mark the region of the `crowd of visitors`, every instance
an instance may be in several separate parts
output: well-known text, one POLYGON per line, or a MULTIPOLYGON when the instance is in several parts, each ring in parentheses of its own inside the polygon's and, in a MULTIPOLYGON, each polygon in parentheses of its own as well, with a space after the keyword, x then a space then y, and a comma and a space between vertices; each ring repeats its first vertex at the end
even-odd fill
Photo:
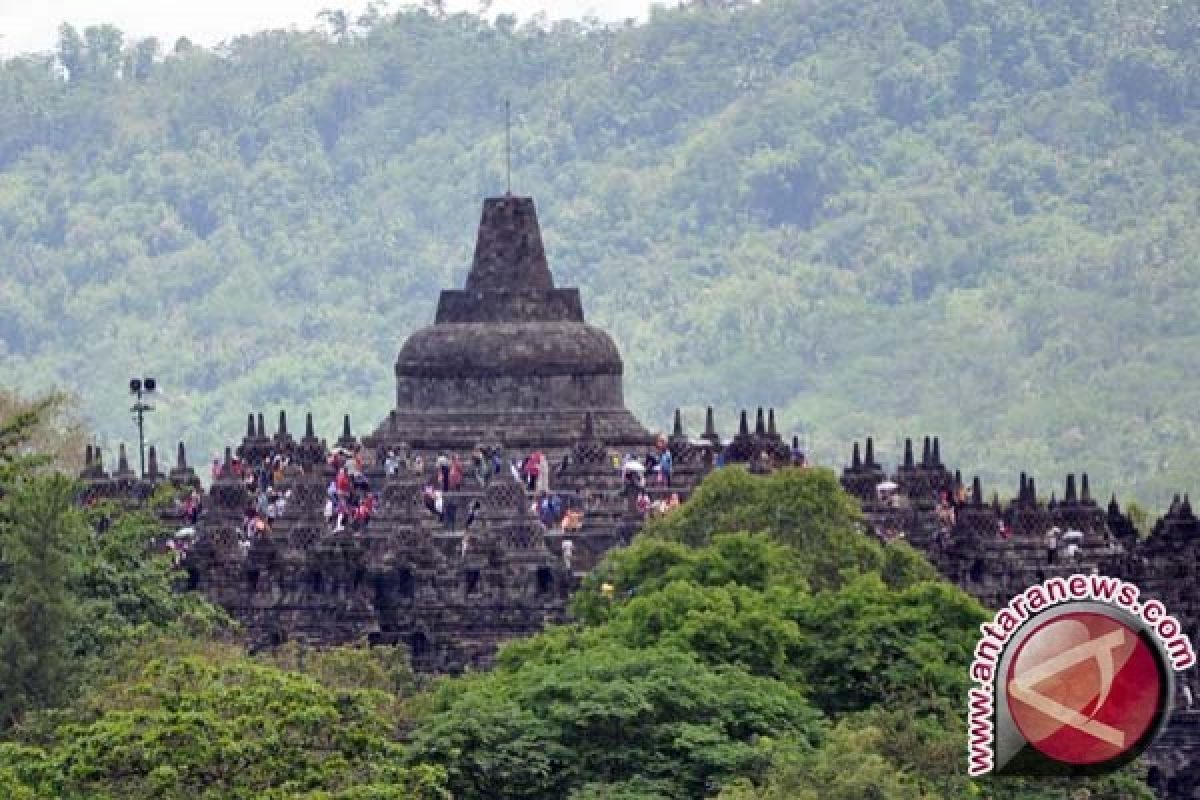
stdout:
POLYGON ((360 533, 366 530, 378 504, 378 499, 372 491, 365 470, 367 463, 363 448, 359 446, 352 451, 341 448, 336 449, 329 455, 328 464, 334 474, 326 490, 326 500, 324 514, 327 523, 331 524, 333 533, 342 533, 348 529, 353 533, 360 533))
MULTIPOLYGON (((487 487, 505 469, 530 493, 530 512, 549 530, 581 532, 588 509, 596 502, 595 492, 578 493, 554 488, 558 475, 569 468, 568 455, 553 467, 546 453, 536 449, 520 457, 507 457, 501 448, 479 445, 468 456, 446 451, 435 456, 389 450, 379 454, 383 473, 390 478, 409 474, 420 480, 422 505, 450 532, 464 532, 463 554, 470 548, 468 533, 482 506, 476 492, 487 487)), ((237 535, 242 551, 247 553, 254 538, 272 535, 293 494, 286 484, 288 472, 297 469, 288 453, 272 452, 252 463, 241 457, 232 457, 228 464, 215 457, 210 469, 213 481, 232 478, 242 481, 251 499, 244 511, 237 535)), ((332 534, 362 535, 379 509, 379 498, 367 473, 375 462, 368 448, 358 445, 351 448, 334 448, 326 461, 331 477, 326 488, 323 516, 332 534)), ((622 496, 642 515, 670 512, 681 504, 680 494, 673 492, 674 461, 666 436, 658 436, 653 447, 642 454, 613 454, 613 466, 621 475, 622 496)), ((193 529, 201 513, 200 495, 196 491, 180 498, 180 515, 193 529)), ((803 453, 793 453, 793 461, 803 463, 803 453)), ((574 545, 570 543, 564 550, 566 561, 574 545)), ((179 549, 184 551, 188 542, 180 540, 179 549)))

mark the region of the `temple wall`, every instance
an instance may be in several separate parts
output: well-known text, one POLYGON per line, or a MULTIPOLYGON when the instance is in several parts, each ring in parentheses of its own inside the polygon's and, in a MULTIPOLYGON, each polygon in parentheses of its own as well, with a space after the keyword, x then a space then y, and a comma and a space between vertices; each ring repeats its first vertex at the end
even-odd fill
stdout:
POLYGON ((458 323, 504 323, 516 319, 534 321, 584 321, 581 301, 578 289, 567 289, 498 291, 442 290, 435 320, 437 324, 458 323))
POLYGON ((536 375, 524 376, 508 375, 447 378, 397 375, 396 408, 402 411, 442 411, 460 409, 473 412, 554 409, 576 409, 580 411, 606 409, 624 409, 622 379, 619 374, 592 374, 588 375, 536 375))

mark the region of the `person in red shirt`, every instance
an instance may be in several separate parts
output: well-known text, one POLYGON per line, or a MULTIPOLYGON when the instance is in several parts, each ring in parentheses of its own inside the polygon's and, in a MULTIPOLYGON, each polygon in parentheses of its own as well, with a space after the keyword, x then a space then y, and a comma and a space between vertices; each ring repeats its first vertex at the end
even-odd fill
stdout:
POLYGON ((535 452, 526 459, 523 466, 523 471, 526 477, 528 491, 532 492, 537 489, 537 483, 540 472, 540 468, 541 452, 535 452))

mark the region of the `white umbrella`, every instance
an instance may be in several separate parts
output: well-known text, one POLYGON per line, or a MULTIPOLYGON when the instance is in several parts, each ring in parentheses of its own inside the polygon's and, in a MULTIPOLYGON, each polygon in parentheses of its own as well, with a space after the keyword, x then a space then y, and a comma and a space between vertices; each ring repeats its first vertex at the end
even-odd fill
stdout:
POLYGON ((877 491, 890 491, 898 489, 898 484, 890 480, 879 483, 876 487, 877 491))
POLYGON ((185 527, 175 532, 174 536, 177 537, 190 538, 195 536, 196 532, 194 528, 190 527, 185 527))
POLYGON ((635 460, 626 461, 623 468, 628 471, 629 470, 641 472, 645 472, 645 467, 642 463, 635 460))
POLYGON ((1064 541, 1071 540, 1082 540, 1084 537, 1084 533, 1078 530, 1068 530, 1062 537, 1064 541))

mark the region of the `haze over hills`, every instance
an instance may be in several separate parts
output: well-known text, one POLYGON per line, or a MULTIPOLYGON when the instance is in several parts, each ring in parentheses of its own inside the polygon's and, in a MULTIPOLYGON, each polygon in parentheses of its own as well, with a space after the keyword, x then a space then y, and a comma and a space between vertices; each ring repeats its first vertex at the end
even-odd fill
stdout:
POLYGON ((556 282, 581 287, 589 319, 611 331, 625 357, 629 404, 654 426, 681 404, 694 428, 710 403, 728 434, 736 407, 774 405, 785 429, 805 426, 817 459, 841 463, 853 438, 873 434, 885 460, 896 460, 904 435, 941 434, 943 458, 1010 495, 1018 470, 1033 470, 1046 493, 1069 471, 1089 470, 1094 488, 1162 505, 1199 475, 1200 259, 1200 6, 1187 0, 812 2, 696 3, 653 13, 646 24, 611 28, 560 21, 548 29, 422 9, 354 21, 329 15, 322 31, 247 36, 219 49, 125 41, 115 28, 63 31, 60 71, 45 58, 8 59, 0 70, 0 386, 72 388, 98 431, 111 442, 137 439, 125 413, 127 377, 154 374, 167 391, 150 423, 151 439, 168 450, 182 437, 198 461, 240 433, 247 410, 312 409, 326 435, 346 410, 362 433, 386 413, 393 396, 392 362, 405 334, 431 320, 438 289, 463 282, 482 196, 504 191, 504 97, 514 103, 514 191, 535 196, 556 282))

